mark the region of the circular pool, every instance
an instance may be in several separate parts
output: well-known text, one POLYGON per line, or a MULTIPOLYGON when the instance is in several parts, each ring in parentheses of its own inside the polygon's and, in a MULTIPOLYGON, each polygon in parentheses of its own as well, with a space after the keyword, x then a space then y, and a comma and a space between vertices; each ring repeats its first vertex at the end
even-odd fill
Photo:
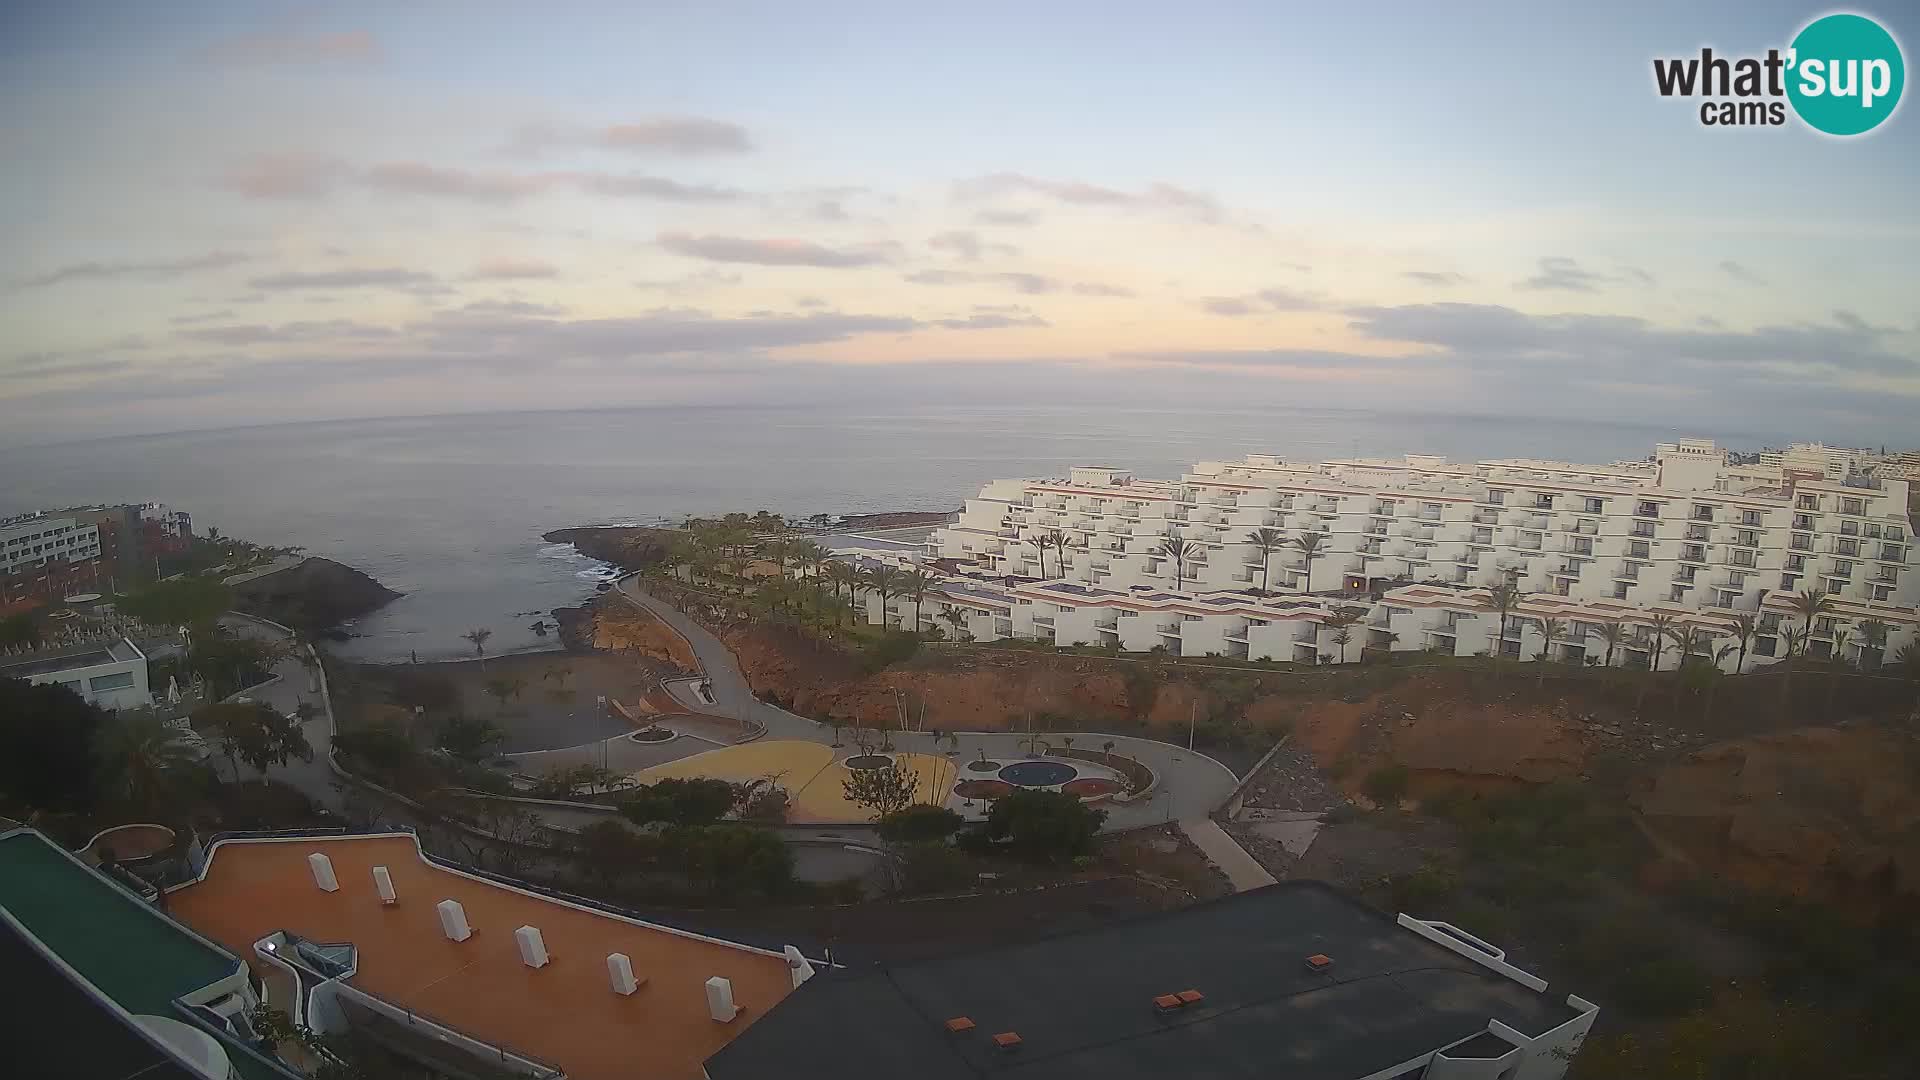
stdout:
POLYGON ((1028 760, 1013 763, 1002 768, 997 775, 1002 780, 1021 787, 1051 787, 1063 784, 1074 779, 1079 773, 1073 766, 1056 761, 1028 760))
POLYGON ((893 759, 890 755, 878 754, 864 754, 847 757, 842 763, 848 770, 863 770, 884 768, 893 764, 893 759))

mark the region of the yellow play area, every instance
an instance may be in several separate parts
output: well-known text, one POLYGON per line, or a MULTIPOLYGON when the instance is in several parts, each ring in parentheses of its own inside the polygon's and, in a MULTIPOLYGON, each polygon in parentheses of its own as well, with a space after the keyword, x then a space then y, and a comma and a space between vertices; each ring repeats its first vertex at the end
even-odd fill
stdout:
MULTIPOLYGON (((715 778, 737 783, 772 777, 791 794, 792 804, 788 820, 797 823, 849 823, 869 821, 871 813, 845 800, 841 783, 850 773, 840 760, 858 750, 835 750, 823 744, 796 740, 771 740, 720 748, 657 766, 632 774, 636 783, 645 784, 668 778, 715 778)), ((917 773, 916 802, 945 805, 956 774, 953 762, 941 756, 902 752, 889 752, 897 765, 917 773)))

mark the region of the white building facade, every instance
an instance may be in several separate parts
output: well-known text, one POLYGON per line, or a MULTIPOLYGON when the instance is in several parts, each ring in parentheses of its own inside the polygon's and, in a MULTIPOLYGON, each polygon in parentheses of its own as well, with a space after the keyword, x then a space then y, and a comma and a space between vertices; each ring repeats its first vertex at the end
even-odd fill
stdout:
POLYGON ((0 678, 20 678, 36 684, 57 684, 67 687, 91 703, 106 709, 138 708, 152 705, 147 657, 130 639, 121 638, 113 641, 0 658, 0 678))
MULTIPOLYGON (((1829 656, 1838 630, 1850 630, 1847 659, 1859 661, 1868 648, 1889 655, 1915 638, 1920 589, 1904 479, 1812 479, 1765 465, 1728 466, 1725 453, 1702 439, 1658 446, 1652 461, 1589 465, 1531 459, 1454 463, 1430 456, 1295 463, 1264 455, 1198 464, 1177 481, 1144 480, 1115 468, 1074 468, 1067 478, 993 481, 928 542, 924 557, 950 570, 940 604, 923 606, 923 625, 956 607, 974 639, 1021 637, 1173 653, 1314 662, 1356 660, 1368 648, 1598 661, 1604 624, 1622 622, 1634 644, 1616 643, 1612 663, 1650 664, 1655 622, 1691 627, 1728 645, 1743 612, 1761 623, 1743 661, 1749 670, 1786 653, 1780 630, 1798 623, 1788 598, 1807 588, 1829 593, 1833 611, 1810 629, 1807 652, 1829 656), (1489 591, 1504 580, 1525 593, 1501 638, 1489 591), (1271 529, 1282 543, 1268 554, 1250 537, 1271 529), (1862 625, 1887 628, 1878 645, 1865 641, 1862 625), (1311 555, 1298 543, 1301 536, 1318 537, 1311 555), (1177 560, 1164 548, 1169 540, 1184 545, 1177 560)), ((1663 645, 1660 667, 1678 666, 1677 650, 1663 645)), ((1742 663, 1736 651, 1718 662, 1727 671, 1742 663)))
POLYGON ((71 517, 53 517, 39 516, 13 520, 0 526, 0 575, 8 575, 40 568, 52 561, 79 562, 98 557, 102 551, 97 525, 77 521, 71 517))

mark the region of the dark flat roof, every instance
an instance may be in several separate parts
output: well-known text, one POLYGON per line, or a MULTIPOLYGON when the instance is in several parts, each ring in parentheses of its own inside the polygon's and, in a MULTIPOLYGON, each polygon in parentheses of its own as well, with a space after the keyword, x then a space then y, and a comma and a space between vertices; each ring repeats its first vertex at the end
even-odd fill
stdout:
POLYGON ((197 1075, 131 1028, 119 1015, 76 983, 6 920, 0 920, 0 970, 4 970, 11 990, 7 1006, 0 1010, 0 1043, 8 1047, 8 1067, 24 1077, 84 1076, 106 1080, 138 1077, 142 1080, 197 1080, 197 1075))
POLYGON ((1473 1037, 1496 1018, 1527 1034, 1541 1034, 1578 1015, 1574 1009, 1425 939, 1346 895, 1320 883, 1287 882, 1086 932, 984 949, 889 968, 823 971, 706 1062, 712 1080, 910 1075, 915 1080, 967 1080, 988 1075, 1075 1080, 1182 1077, 1194 1080, 1351 1080, 1473 1037), (1198 990, 1204 1000, 1163 1014, 1154 1007, 1155 996, 1198 990), (991 1036, 1012 1030, 1021 1036, 1017 1051, 998 1050, 991 1036), (1323 953, 1335 961, 1327 974, 1309 972, 1304 958, 1323 953), (948 1034, 945 1021, 964 1015, 976 1025, 964 1035, 948 1034))

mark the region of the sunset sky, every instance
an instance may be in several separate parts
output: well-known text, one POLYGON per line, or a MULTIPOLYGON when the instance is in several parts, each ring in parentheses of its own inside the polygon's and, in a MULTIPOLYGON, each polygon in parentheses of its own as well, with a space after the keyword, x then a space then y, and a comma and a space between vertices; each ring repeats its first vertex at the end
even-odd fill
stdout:
MULTIPOLYGON (((11 3, 0 6, 0 444, 297 419, 658 403, 1056 399, 1310 404, 1628 418, 1723 429, 1796 430, 1832 441, 1920 443, 1920 118, 1911 102, 1873 135, 1841 141, 1802 128, 1705 129, 1694 105, 1653 93, 1653 56, 1763 53, 1829 7, 1811 4, 1348 4, 474 3, 11 3)), ((1911 5, 1862 6, 1896 34, 1913 64, 1920 20, 1911 5)))

